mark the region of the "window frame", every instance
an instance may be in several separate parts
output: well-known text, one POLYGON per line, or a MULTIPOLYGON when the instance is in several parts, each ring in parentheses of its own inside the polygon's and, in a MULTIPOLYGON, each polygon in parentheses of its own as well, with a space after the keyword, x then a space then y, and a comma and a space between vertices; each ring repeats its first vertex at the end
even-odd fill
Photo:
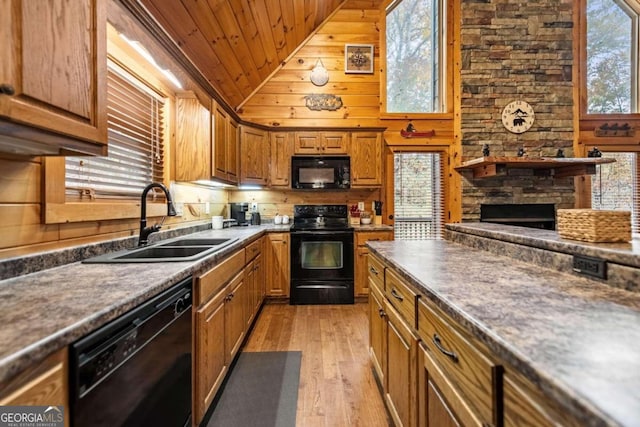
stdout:
MULTIPOLYGON (((65 183, 65 157, 43 157, 43 207, 41 215, 43 224, 76 223, 91 221, 114 220, 140 219, 140 199, 104 199, 80 201, 67 201, 65 183)), ((150 71, 129 52, 108 37, 108 59, 154 89, 166 99, 165 104, 164 132, 165 136, 163 182, 166 186, 170 180, 170 174, 172 166, 173 129, 175 117, 175 97, 172 89, 165 84, 150 71)), ((166 215, 166 205, 165 201, 157 202, 148 201, 147 206, 147 217, 160 217, 166 215)))
MULTIPOLYGON (((629 120, 640 122, 640 105, 636 106, 637 113, 588 113, 587 68, 587 4, 588 0, 581 0, 574 3, 574 16, 579 17, 578 24, 574 26, 574 40, 578 40, 578 54, 579 62, 576 68, 580 70, 578 82, 578 94, 579 116, 581 121, 591 121, 602 124, 606 122, 629 120)), ((615 0, 617 3, 622 2, 627 9, 633 10, 638 14, 638 18, 634 22, 634 36, 636 47, 640 46, 640 3, 636 6, 630 5, 628 0, 615 0)), ((632 83, 632 103, 635 99, 636 104, 640 104, 640 77, 638 80, 632 83)), ((632 53, 632 72, 638 73, 640 70, 640 56, 636 48, 632 53)), ((638 128, 638 122, 634 126, 638 128)))
POLYGON ((386 61, 386 10, 395 3, 403 0, 385 0, 380 8, 381 13, 380 22, 380 38, 379 42, 380 50, 380 119, 449 119, 453 118, 454 108, 454 86, 460 81, 459 72, 455 72, 454 63, 454 32, 459 30, 458 25, 454 24, 454 15, 455 0, 438 0, 441 4, 442 11, 440 24, 443 31, 442 47, 439 52, 443 68, 441 76, 442 80, 441 87, 444 107, 442 112, 428 113, 415 113, 387 112, 386 61))

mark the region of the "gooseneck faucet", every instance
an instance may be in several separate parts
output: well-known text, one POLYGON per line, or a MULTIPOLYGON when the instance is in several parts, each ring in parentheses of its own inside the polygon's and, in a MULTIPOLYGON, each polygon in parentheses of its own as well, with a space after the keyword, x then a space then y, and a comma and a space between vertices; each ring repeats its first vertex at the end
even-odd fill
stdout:
POLYGON ((146 217, 146 200, 148 192, 153 188, 159 188, 165 193, 167 202, 167 216, 177 216, 171 196, 167 188, 163 184, 154 182, 146 186, 143 191, 141 197, 141 211, 140 230, 138 246, 145 246, 148 242, 148 238, 151 233, 159 231, 164 221, 164 216, 160 224, 155 224, 150 227, 145 226, 147 222, 146 217))

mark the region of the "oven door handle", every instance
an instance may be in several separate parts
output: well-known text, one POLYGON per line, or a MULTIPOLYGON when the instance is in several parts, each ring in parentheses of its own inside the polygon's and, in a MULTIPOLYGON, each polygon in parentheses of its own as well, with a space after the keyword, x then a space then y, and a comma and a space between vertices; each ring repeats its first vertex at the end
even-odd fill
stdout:
POLYGON ((326 230, 319 230, 317 231, 292 231, 291 234, 292 236, 297 235, 352 235, 354 231, 348 231, 340 230, 336 231, 326 230))

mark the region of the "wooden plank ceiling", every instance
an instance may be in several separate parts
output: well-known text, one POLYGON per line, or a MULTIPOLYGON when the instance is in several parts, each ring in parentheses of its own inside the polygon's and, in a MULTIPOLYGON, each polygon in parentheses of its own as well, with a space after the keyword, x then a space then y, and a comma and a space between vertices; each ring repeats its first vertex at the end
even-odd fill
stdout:
POLYGON ((138 0, 150 13, 189 60, 210 83, 215 90, 234 110, 253 94, 268 78, 284 64, 286 59, 339 8, 367 8, 381 4, 379 0, 173 0, 138 0))

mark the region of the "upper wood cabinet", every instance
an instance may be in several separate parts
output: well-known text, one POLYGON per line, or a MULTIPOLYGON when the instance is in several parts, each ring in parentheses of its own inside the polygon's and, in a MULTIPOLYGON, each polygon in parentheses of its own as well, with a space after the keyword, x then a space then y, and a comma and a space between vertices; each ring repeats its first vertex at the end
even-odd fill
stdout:
POLYGON ((294 153, 294 135, 289 132, 271 132, 270 138, 271 142, 270 147, 270 163, 269 184, 273 187, 290 187, 291 169, 291 157, 294 153))
POLYGON ((0 41, 4 47, 0 56, 0 136, 0 151, 19 154, 38 155, 82 154, 105 155, 107 151, 106 72, 106 2, 102 0, 65 1, 61 0, 36 1, 4 0, 0 2, 0 41))
POLYGON ((380 133, 376 132, 352 132, 351 137, 350 151, 351 159, 351 183, 352 187, 377 187, 382 185, 382 138, 380 133))
POLYGON ((229 183, 238 183, 238 125, 220 105, 216 103, 213 109, 213 119, 212 176, 229 183))
POLYGON ((349 132, 316 132, 310 131, 308 132, 295 132, 295 154, 303 154, 327 155, 336 154, 348 154, 349 132))
POLYGON ((192 93, 183 93, 176 96, 176 133, 174 163, 175 167, 175 181, 193 181, 210 179, 211 175, 211 116, 210 109, 201 104, 197 97, 192 93))
POLYGON ((240 127, 240 150, 241 154, 240 181, 241 184, 254 184, 266 186, 269 178, 269 135, 268 131, 252 128, 244 125, 240 127))

